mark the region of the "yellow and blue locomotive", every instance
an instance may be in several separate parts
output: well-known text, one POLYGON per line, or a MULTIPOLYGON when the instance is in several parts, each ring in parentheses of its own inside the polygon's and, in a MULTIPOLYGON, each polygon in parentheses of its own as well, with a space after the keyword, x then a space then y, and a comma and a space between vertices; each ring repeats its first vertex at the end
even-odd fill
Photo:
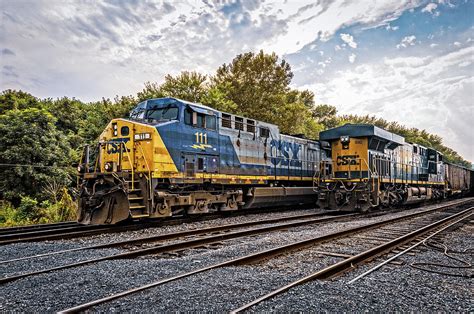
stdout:
POLYGON ((365 211, 373 207, 417 203, 433 199, 441 199, 450 194, 468 192, 472 186, 471 170, 444 162, 442 154, 436 150, 419 145, 405 142, 404 138, 373 125, 363 124, 346 124, 346 125, 321 132, 320 140, 328 141, 331 146, 331 159, 322 161, 319 170, 315 175, 315 186, 318 193, 320 206, 333 209, 365 211))
POLYGON ((142 101, 131 113, 129 119, 113 119, 100 136, 98 145, 94 147, 86 146, 78 169, 80 193, 78 211, 78 221, 85 224, 112 224, 132 218, 148 218, 167 217, 179 214, 198 214, 216 211, 231 211, 250 208, 294 204, 314 203, 317 197, 313 185, 313 176, 320 163, 328 158, 327 147, 322 147, 320 142, 282 134, 276 125, 218 111, 206 106, 173 98, 161 98, 142 101))

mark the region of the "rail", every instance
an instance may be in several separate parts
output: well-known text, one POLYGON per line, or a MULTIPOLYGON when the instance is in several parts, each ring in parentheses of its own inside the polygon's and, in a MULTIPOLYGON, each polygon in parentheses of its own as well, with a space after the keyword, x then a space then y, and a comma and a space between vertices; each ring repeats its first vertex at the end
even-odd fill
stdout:
MULTIPOLYGON (((268 249, 247 255, 242 257, 238 257, 221 262, 208 266, 183 273, 179 273, 170 277, 128 290, 116 293, 109 296, 69 308, 58 313, 73 313, 85 310, 97 305, 101 304, 126 296, 171 282, 185 278, 214 269, 230 266, 236 266, 263 261, 268 259, 295 251, 300 249, 307 248, 313 245, 323 243, 329 240, 339 239, 350 234, 357 234, 362 231, 368 231, 378 227, 392 223, 399 222, 418 217, 464 203, 463 201, 458 203, 441 206, 428 210, 422 212, 414 213, 369 224, 344 230, 337 232, 304 240, 268 249)), ((153 248, 153 250, 162 250, 163 248, 153 248)), ((202 241, 202 239, 198 239, 195 241, 202 241)), ((225 235, 226 239, 229 236, 225 235)))

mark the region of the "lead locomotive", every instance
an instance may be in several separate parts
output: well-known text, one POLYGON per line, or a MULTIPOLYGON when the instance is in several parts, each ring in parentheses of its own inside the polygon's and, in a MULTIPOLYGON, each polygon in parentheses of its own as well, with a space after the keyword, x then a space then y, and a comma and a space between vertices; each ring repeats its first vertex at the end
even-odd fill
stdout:
POLYGON ((281 134, 277 126, 259 121, 224 113, 202 105, 171 98, 149 99, 141 103, 131 112, 130 119, 113 119, 100 136, 98 146, 91 148, 86 146, 79 169, 80 192, 78 221, 85 224, 112 224, 131 218, 166 217, 178 214, 198 214, 216 211, 231 211, 248 208, 296 204, 314 203, 316 193, 312 186, 314 173, 321 161, 327 159, 327 152, 321 148, 320 142, 281 134))

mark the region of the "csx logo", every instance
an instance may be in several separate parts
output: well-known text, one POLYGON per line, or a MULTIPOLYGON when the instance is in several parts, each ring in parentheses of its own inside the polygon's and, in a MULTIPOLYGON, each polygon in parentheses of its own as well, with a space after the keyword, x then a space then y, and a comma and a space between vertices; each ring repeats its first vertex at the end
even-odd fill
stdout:
POLYGON ((359 155, 345 155, 343 156, 337 156, 336 161, 336 163, 338 166, 343 165, 359 165, 360 163, 360 161, 358 159, 359 155))
POLYGON ((274 148, 281 153, 281 157, 272 157, 271 160, 272 164, 277 165, 284 166, 297 167, 301 167, 302 163, 299 159, 299 152, 301 148, 300 144, 276 140, 272 140, 269 145, 274 148))
POLYGON ((130 152, 130 149, 126 148, 125 144, 128 142, 129 142, 129 138, 121 138, 117 139, 113 139, 109 142, 106 145, 106 150, 107 154, 114 154, 119 153, 121 149, 122 149, 122 152, 126 152, 124 151, 130 152))

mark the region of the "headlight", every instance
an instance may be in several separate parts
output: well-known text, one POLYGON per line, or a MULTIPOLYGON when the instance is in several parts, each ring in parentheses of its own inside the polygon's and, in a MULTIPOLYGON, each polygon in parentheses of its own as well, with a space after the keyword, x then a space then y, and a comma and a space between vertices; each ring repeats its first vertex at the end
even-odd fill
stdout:
POLYGON ((110 164, 106 163, 104 167, 105 169, 105 170, 109 171, 111 167, 110 168, 110 164))
POLYGON ((82 166, 79 165, 77 168, 78 173, 79 172, 82 172, 82 166))

